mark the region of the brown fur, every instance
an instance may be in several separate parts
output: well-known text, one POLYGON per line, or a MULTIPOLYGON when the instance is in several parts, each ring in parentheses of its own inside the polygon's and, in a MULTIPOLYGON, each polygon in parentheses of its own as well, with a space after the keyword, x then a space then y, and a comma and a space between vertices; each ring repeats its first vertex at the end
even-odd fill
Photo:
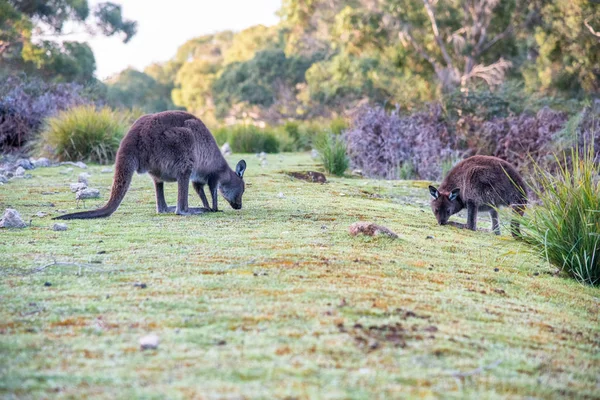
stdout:
MULTIPOLYGON (((522 216, 527 203, 526 188, 524 181, 514 167, 504 160, 489 156, 473 156, 458 163, 448 174, 438 189, 432 186, 428 186, 432 197, 431 206, 439 225, 446 225, 450 216, 466 208, 468 213, 467 229, 476 230, 477 211, 488 211, 492 219, 493 230, 496 234, 500 234, 498 220, 497 207, 504 206, 510 206, 522 216)), ((513 219, 511 233, 516 237, 519 233, 519 222, 513 219)))
POLYGON ((211 211, 217 211, 217 191, 219 190, 234 209, 242 208, 242 196, 245 186, 242 178, 247 164, 242 160, 238 164, 235 172, 230 168, 221 153, 211 133, 199 119, 188 113, 181 111, 167 111, 159 113, 144 115, 135 122, 121 142, 116 158, 114 179, 109 202, 101 209, 64 215, 54 219, 80 219, 108 217, 118 208, 128 189, 134 172, 149 173, 155 184, 157 213, 174 212, 179 215, 196 214, 211 211), (178 182, 178 198, 176 207, 168 207, 164 197, 164 182, 178 182), (188 192, 190 180, 203 203, 203 208, 188 208, 188 192), (203 189, 208 184, 212 197, 212 209, 209 204, 203 189))

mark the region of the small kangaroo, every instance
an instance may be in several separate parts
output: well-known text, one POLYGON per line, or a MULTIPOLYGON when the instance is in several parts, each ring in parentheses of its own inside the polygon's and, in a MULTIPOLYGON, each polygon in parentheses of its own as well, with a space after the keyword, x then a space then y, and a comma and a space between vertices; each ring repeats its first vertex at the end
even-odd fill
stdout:
MULTIPOLYGON (((429 186, 429 190, 432 197, 431 204, 432 210, 439 224, 446 225, 450 216, 457 213, 466 207, 468 212, 467 221, 467 229, 476 230, 477 211, 489 211, 492 221, 492 229, 498 236, 500 232, 496 208, 500 206, 511 206, 516 213, 523 215, 527 203, 526 188, 524 181, 514 167, 507 162, 496 157, 477 155, 463 160, 453 167, 441 184, 438 191, 434 186, 429 186)), ((519 223, 514 219, 511 223, 511 232, 514 237, 520 236, 519 223)))
POLYGON ((140 117, 132 126, 121 142, 116 157, 115 173, 110 197, 106 205, 96 210, 66 214, 53 219, 83 219, 108 217, 118 208, 128 189, 134 173, 149 173, 154 182, 156 194, 156 207, 158 213, 174 212, 179 215, 199 214, 211 211, 218 212, 217 192, 218 190, 234 209, 242 209, 242 198, 245 188, 243 177, 246 166, 244 159, 238 162, 235 173, 228 165, 208 128, 197 118, 191 114, 181 111, 166 111, 140 117), (166 205, 164 194, 164 182, 174 182, 178 182, 178 198, 176 207, 166 205), (203 203, 203 208, 188 208, 188 192, 190 180, 203 203), (212 199, 211 209, 203 188, 208 183, 212 199))

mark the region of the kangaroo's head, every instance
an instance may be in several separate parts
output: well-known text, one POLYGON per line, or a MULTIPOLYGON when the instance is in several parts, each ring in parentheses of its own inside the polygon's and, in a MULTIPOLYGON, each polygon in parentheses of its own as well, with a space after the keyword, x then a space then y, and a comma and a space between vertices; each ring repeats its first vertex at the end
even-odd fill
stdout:
POLYGON ((229 178, 221 182, 219 186, 220 191, 224 198, 228 201, 232 208, 237 209, 242 209, 242 198, 245 188, 245 184, 243 180, 243 175, 246 169, 246 162, 242 160, 237 164, 235 173, 231 172, 229 178))
POLYGON ((459 196, 460 190, 459 188, 454 189, 449 193, 439 192, 434 186, 429 186, 429 190, 432 197, 431 204, 432 210, 437 220, 439 225, 447 225, 450 216, 459 212, 463 208, 463 204, 459 196))

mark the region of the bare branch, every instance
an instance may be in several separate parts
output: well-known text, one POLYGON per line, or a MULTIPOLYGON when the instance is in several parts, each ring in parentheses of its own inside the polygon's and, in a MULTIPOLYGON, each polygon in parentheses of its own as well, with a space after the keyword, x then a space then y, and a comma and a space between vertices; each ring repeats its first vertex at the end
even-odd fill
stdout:
POLYGON ((406 39, 420 55, 433 66, 435 70, 441 67, 437 61, 432 57, 418 44, 414 38, 408 31, 408 29, 404 29, 403 31, 399 32, 399 38, 403 43, 406 39))
POLYGON ((513 25, 509 25, 503 32, 497 35, 484 45, 479 50, 475 55, 475 56, 479 56, 493 46, 494 44, 512 34, 514 27, 513 25))
POLYGON ((599 38, 600 38, 600 32, 593 29, 589 23, 589 21, 591 18, 592 17, 588 17, 588 18, 584 20, 584 24, 591 34, 599 38))
POLYGON ((486 66, 482 64, 477 65, 467 74, 463 75, 461 82, 462 86, 465 86, 468 80, 475 78, 479 78, 483 80, 491 87, 500 85, 504 80, 507 71, 512 67, 512 63, 501 58, 498 61, 490 65, 486 66))
POLYGON ((430 20, 435 39, 439 46, 443 57, 448 67, 453 68, 453 63, 451 58, 448 53, 445 45, 440 35, 439 29, 436 21, 434 12, 429 1, 430 0, 423 0, 424 5, 430 20))

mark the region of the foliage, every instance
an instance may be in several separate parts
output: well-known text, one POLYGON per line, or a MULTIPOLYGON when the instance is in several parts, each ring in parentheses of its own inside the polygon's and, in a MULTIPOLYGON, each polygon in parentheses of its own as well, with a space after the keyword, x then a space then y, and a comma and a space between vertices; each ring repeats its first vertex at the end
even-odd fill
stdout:
POLYGON ((582 152, 576 147, 570 153, 569 157, 564 152, 562 159, 557 161, 559 167, 555 175, 549 174, 540 164, 535 164, 535 175, 532 190, 539 199, 540 204, 531 208, 521 220, 526 228, 525 240, 537 248, 549 262, 563 269, 580 282, 591 285, 600 285, 600 179, 600 167, 592 146, 590 145, 582 152))
POLYGON ((109 108, 103 108, 99 110, 92 106, 79 106, 60 113, 54 117, 48 118, 37 145, 38 151, 47 156, 63 161, 84 161, 105 164, 113 162, 121 140, 128 126, 133 120, 136 115, 113 111, 109 108))
POLYGON ((225 142, 229 143, 233 152, 238 153, 256 153, 261 152, 272 153, 276 153, 280 151, 280 142, 277 137, 276 133, 268 129, 262 129, 253 125, 240 124, 218 129, 214 133, 217 143, 221 144, 225 142))
POLYGON ((316 149, 318 150, 320 159, 326 171, 337 176, 343 176, 349 165, 349 160, 347 154, 347 147, 344 139, 340 136, 332 134, 324 134, 316 143, 316 149))
POLYGON ((234 63, 225 67, 217 80, 213 83, 212 92, 218 115, 223 116, 227 113, 230 105, 240 102, 266 107, 271 106, 277 99, 279 86, 294 86, 304 81, 305 72, 312 62, 302 57, 287 57, 282 50, 265 50, 257 53, 254 58, 246 62, 234 63))
POLYGON ((108 88, 108 93, 107 95, 110 106, 116 107, 139 108, 148 113, 163 111, 176 108, 170 99, 171 93, 171 87, 158 82, 148 74, 130 68, 123 71, 107 82, 108 88))
POLYGON ((71 107, 95 102, 94 96, 97 94, 94 86, 85 87, 75 83, 48 83, 36 78, 28 78, 24 76, 11 76, 0 82, 0 151, 5 152, 14 149, 19 149, 33 139, 41 126, 44 119, 71 107))
POLYGON ((90 32, 98 31, 107 36, 122 34, 125 43, 136 33, 136 22, 124 19, 120 5, 109 2, 98 3, 93 10, 93 21, 90 20, 90 8, 87 0, 19 1, 10 1, 2 0, 0 4, 0 54, 4 64, 1 69, 12 71, 18 70, 58 80, 86 82, 93 79, 95 64, 94 56, 89 46, 85 43, 65 41, 51 41, 44 38, 62 35, 65 25, 83 26, 90 32), (37 38, 33 37, 34 31, 37 38))
POLYGON ((447 129, 440 106, 430 106, 427 110, 404 116, 397 109, 388 114, 382 107, 364 107, 357 112, 350 127, 344 134, 348 147, 348 152, 352 166, 361 169, 366 176, 390 179, 397 179, 401 172, 406 176, 406 171, 414 171, 414 174, 422 179, 438 179, 441 174, 443 162, 454 155, 454 139, 447 129))

